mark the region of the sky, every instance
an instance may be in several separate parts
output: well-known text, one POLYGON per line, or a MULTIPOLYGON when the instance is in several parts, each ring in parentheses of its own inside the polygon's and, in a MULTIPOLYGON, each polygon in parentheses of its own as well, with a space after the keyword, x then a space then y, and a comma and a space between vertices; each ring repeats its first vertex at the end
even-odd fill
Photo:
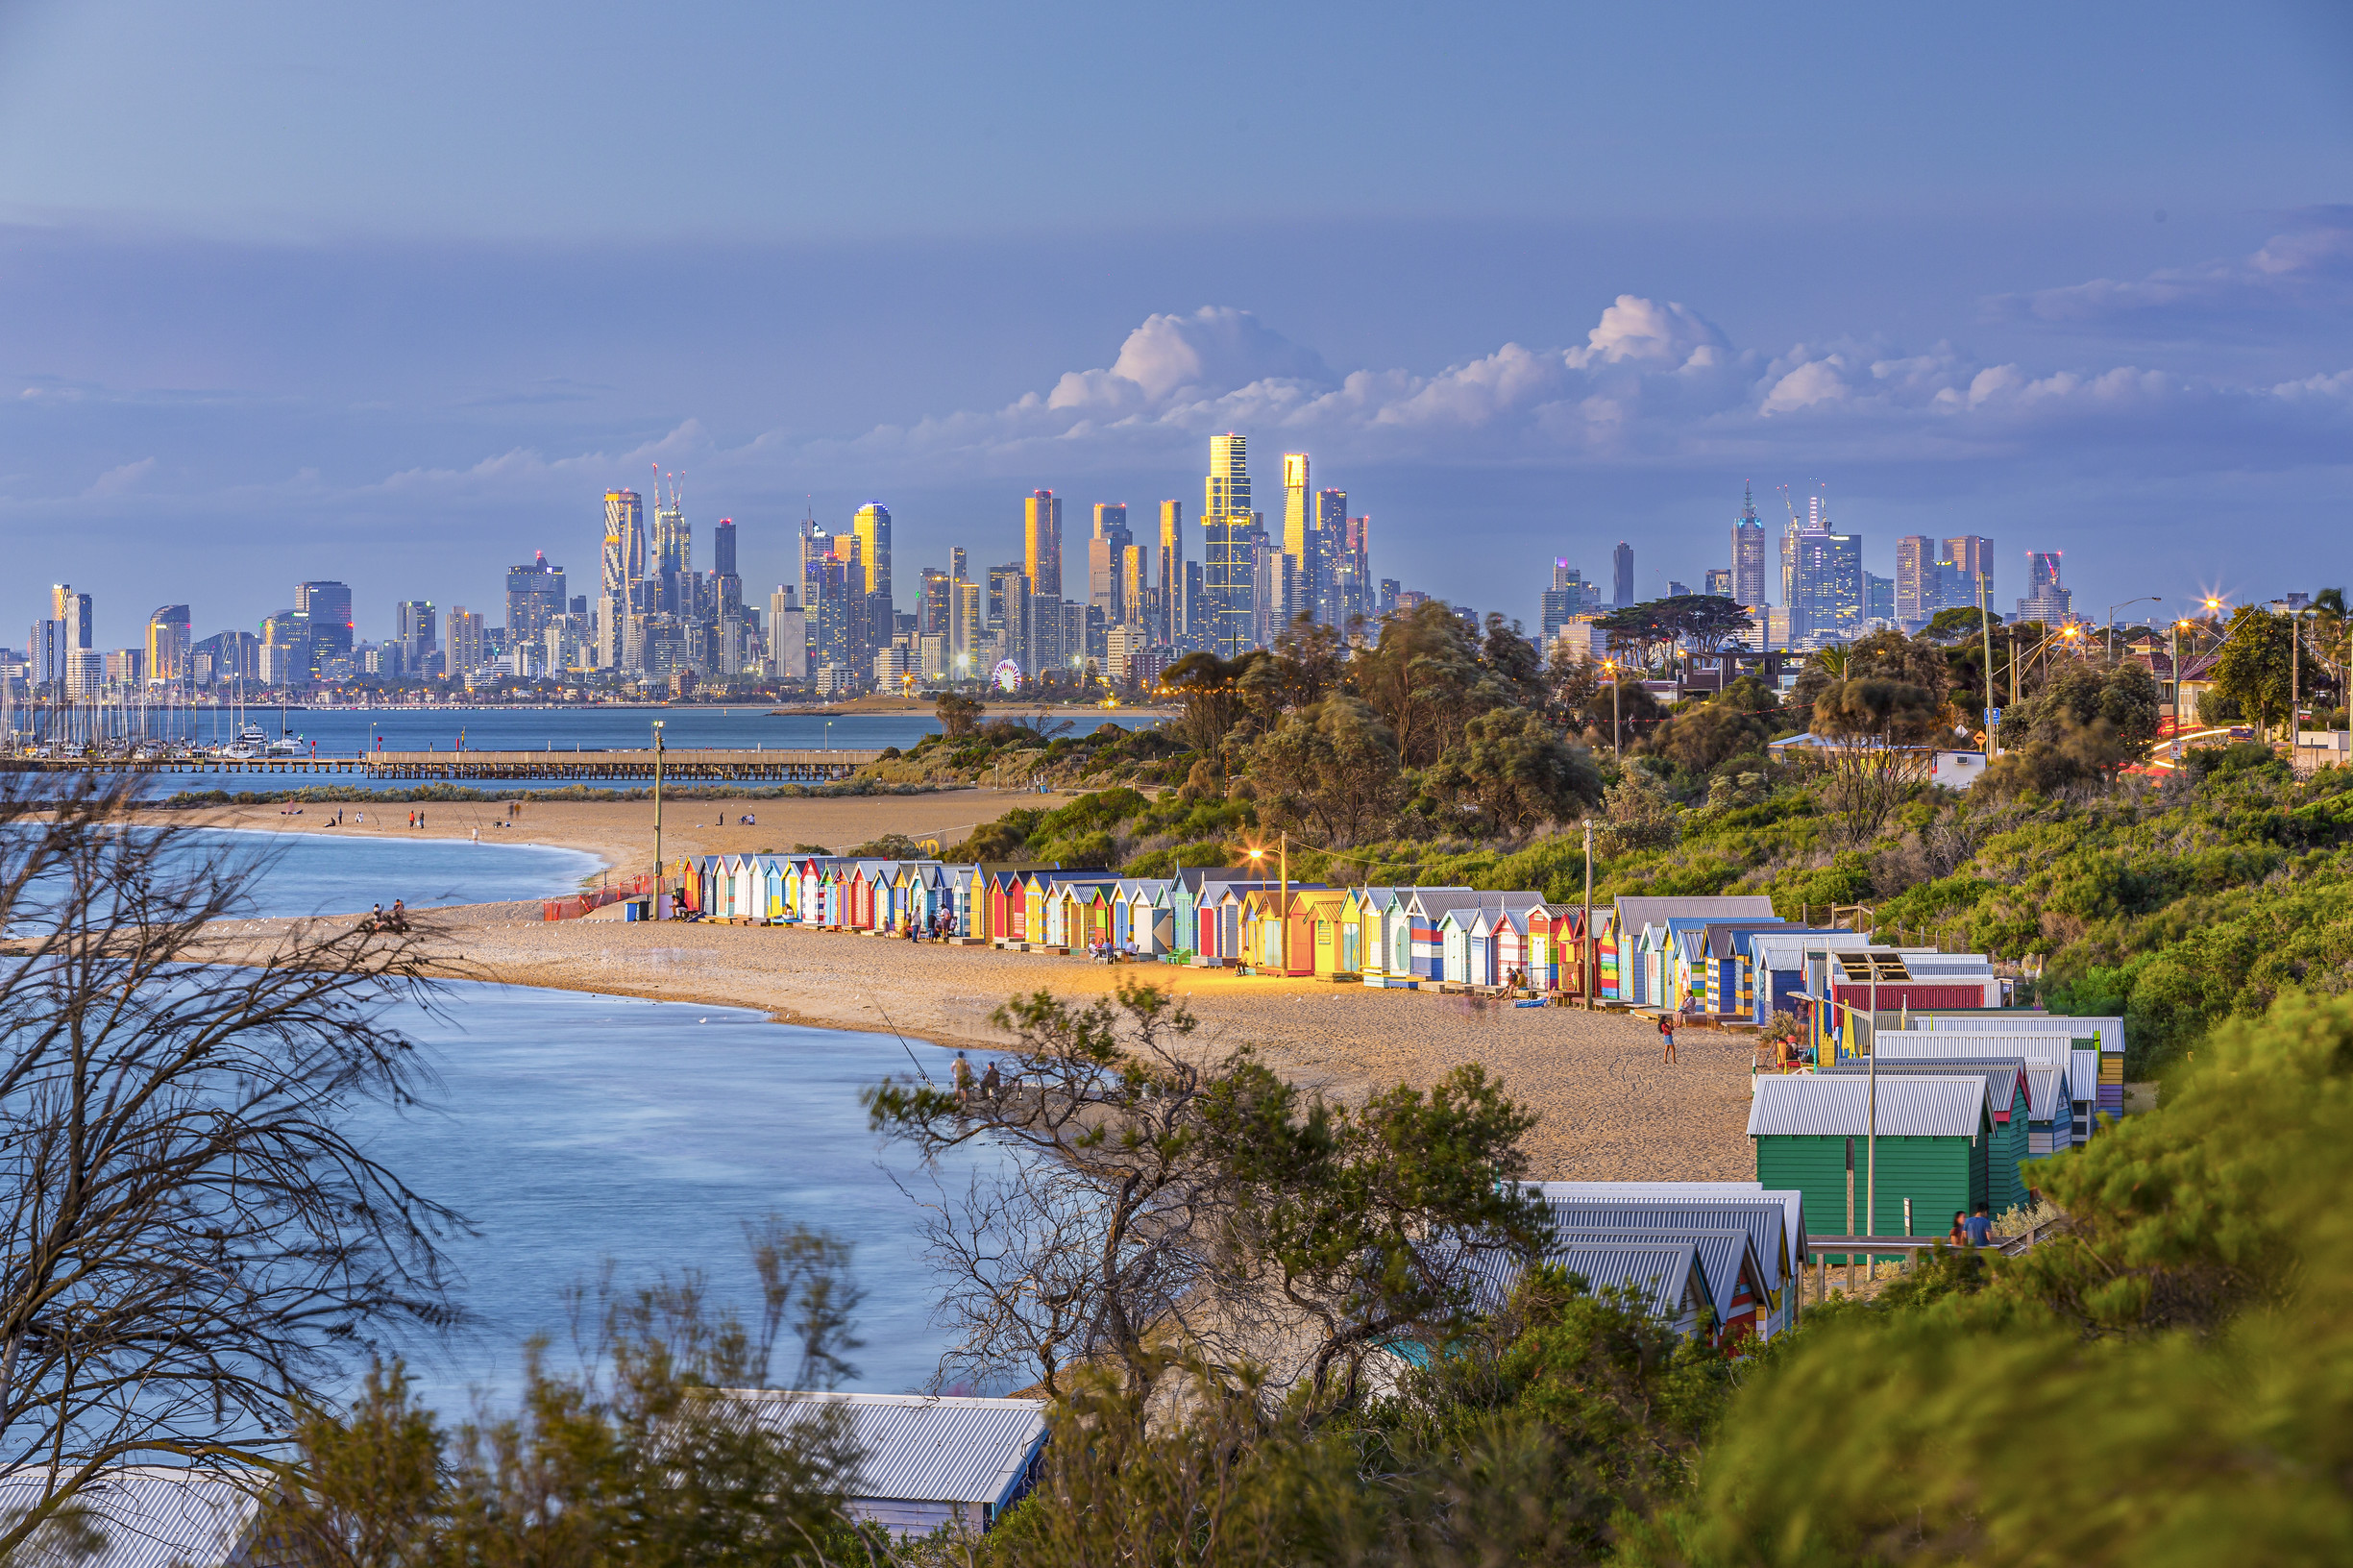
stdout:
POLYGON ((538 551, 590 580, 606 489, 680 474, 700 566, 717 518, 736 520, 748 594, 788 576, 803 509, 837 528, 868 499, 892 508, 902 608, 921 565, 1018 558, 1021 497, 1041 486, 1065 496, 1069 584, 1093 502, 1200 503, 1210 433, 1246 434, 1265 507, 1287 450, 1371 520, 1376 575, 1532 622, 1556 557, 1605 578, 1612 545, 1630 541, 1644 597, 1725 564, 1744 483, 1769 521, 1817 492, 1885 576, 1900 534, 1992 536, 1999 599, 2022 595, 2026 550, 2061 550, 2079 611, 2145 596, 2260 598, 2353 578, 2336 549, 2353 488, 2353 9, 2332 4, 1813 5, 177 5, 0 0, 0 644, 15 646, 58 580, 94 594, 98 642, 129 645, 156 604, 190 602, 199 636, 280 610, 306 577, 349 582, 361 636, 382 636, 401 599, 502 611, 502 569, 538 551))

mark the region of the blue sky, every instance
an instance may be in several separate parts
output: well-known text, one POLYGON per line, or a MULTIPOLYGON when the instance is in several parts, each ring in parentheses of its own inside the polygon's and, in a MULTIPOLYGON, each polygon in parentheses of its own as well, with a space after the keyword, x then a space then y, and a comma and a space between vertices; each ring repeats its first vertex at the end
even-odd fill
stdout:
POLYGON ((363 634, 381 634, 397 599, 496 606, 502 566, 532 551, 591 571, 604 488, 682 471, 697 530, 733 515, 753 583, 778 576, 804 500, 834 524, 869 497, 893 505, 901 565, 1014 554, 1022 493, 1198 506, 1209 432, 1249 433, 1261 472, 1299 449, 1373 521, 1377 570, 1454 600, 1528 616, 1553 555, 1603 572, 1612 543, 1633 540, 1643 592, 1722 563, 1740 487, 1823 486, 1881 573, 1901 532, 1991 534, 2001 559, 2061 548, 2081 608, 2145 594, 2268 594, 2331 578, 2353 442, 2353 12, 2340 6, 1721 6, 854 7, 0 5, 0 547, 17 566, 0 596, 0 643, 64 579, 96 593, 100 640, 119 645, 155 602, 190 600, 201 632, 256 622, 308 576, 350 581, 363 634))

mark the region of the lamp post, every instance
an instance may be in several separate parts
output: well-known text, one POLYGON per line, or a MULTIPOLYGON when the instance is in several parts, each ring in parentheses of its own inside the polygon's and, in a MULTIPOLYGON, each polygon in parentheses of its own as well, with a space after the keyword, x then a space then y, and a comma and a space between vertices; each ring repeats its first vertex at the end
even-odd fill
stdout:
MULTIPOLYGON (((1288 978, 1287 950, 1288 914, 1287 868, 1287 835, 1285 831, 1278 834, 1279 888, 1278 952, 1279 976, 1288 978)), ((1255 862, 1263 862, 1264 848, 1260 846, 1247 850, 1248 857, 1255 862)))
POLYGON ((1983 576, 1979 575, 1977 597, 1984 640, 1985 717, 1988 761, 1996 759, 1999 756, 1995 713, 1995 699, 1992 649, 1992 625, 1990 615, 1990 594, 1983 576))
POLYGON ((1581 981, 1584 1008, 1589 1013, 1594 1010, 1594 943, 1591 933, 1593 869, 1593 821, 1588 817, 1582 821, 1584 860, 1584 886, 1582 919, 1580 934, 1581 981))
POLYGON ((1605 661, 1605 668, 1610 674, 1612 692, 1613 729, 1612 735, 1613 760, 1620 760, 1620 724, 1619 689, 1620 674, 1616 660, 1612 658, 1605 661))
POLYGON ((2182 674, 2180 649, 2180 637, 2183 629, 2192 624, 2185 618, 2177 618, 2170 628, 2171 640, 2170 652, 2172 727, 2172 756, 2177 762, 2181 754, 2181 745, 2179 733, 2181 719, 2181 693, 2182 674))
POLYGON ((2142 602, 2162 602, 2162 596, 2145 596, 2120 602, 2107 607, 2107 658, 2112 664, 2114 660, 2114 622, 2116 609, 2142 602))
POLYGON ((664 746, 664 722, 652 721, 653 763, 653 836, 654 857, 653 889, 653 913, 656 919, 661 916, 662 883, 662 853, 661 796, 664 746))
POLYGON ((2288 732, 2291 749, 2290 758, 2292 774, 2300 733, 2300 624, 2302 617, 2315 612, 2309 607, 2292 610, 2289 617, 2291 624, 2291 701, 2288 719, 2288 732))

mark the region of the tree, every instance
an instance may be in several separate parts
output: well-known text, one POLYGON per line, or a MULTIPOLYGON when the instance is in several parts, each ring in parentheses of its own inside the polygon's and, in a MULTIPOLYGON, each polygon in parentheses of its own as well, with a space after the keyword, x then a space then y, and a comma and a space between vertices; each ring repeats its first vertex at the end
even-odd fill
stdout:
POLYGON ((1862 845, 1874 839, 1895 810, 1932 771, 1934 743, 1949 724, 1949 713, 1938 695, 1910 682, 1875 677, 1847 679, 1825 688, 1813 701, 1813 731, 1826 742, 1815 754, 1826 772, 1823 800, 1850 844, 1862 845))
POLYGON ((1695 1495, 1621 1548, 1629 1563, 2020 1562, 2306 1562, 2342 1559, 2353 1535, 2342 1475, 2353 1447, 2353 1326, 2342 1307, 2353 1279, 2353 1237, 2339 1211, 2353 1171, 2353 1016, 2344 1003, 2297 1000, 2218 1035, 2166 1089, 2164 1103, 2038 1166, 2040 1188, 2067 1215, 2059 1233, 2014 1260, 1949 1259, 1868 1305, 1823 1311, 1780 1358, 1751 1376, 1699 1467, 1695 1495), (2063 1413, 2069 1450, 2108 1456, 2104 1468, 2057 1461, 2047 1446, 2022 1438, 2063 1413))
POLYGON ((1385 834, 1405 803, 1406 792, 1395 755, 1393 738, 1368 704, 1343 691, 1294 713, 1252 747, 1249 772, 1260 787, 1260 820, 1263 826, 1310 828, 1326 845, 1344 847, 1385 834))
POLYGON ((2137 660, 2126 659, 2111 667, 2077 660, 2063 667, 2038 694, 2005 712, 1998 732, 2004 751, 1991 779, 1995 793, 2009 794, 2029 786, 2045 794, 2066 784, 2112 778, 2119 769, 2145 758, 2156 735, 2161 706, 2153 674, 2137 660))
POLYGON ((1262 652, 1254 651, 1229 662, 1208 651, 1195 651, 1180 659, 1163 674, 1162 685, 1179 698, 1182 707, 1176 726, 1190 747, 1203 758, 1221 768, 1225 737, 1245 710, 1241 681, 1252 666, 1265 658, 1262 652))
POLYGON ((1462 623, 1446 605, 1433 600, 1384 619, 1378 643, 1360 649, 1347 665, 1350 685, 1379 715, 1396 738, 1401 764, 1418 768, 1434 762, 1459 737, 1461 726, 1474 714, 1510 699, 1503 681, 1487 681, 1479 645, 1462 623))
POLYGON ((1691 704, 1677 711, 1654 738, 1654 748, 1684 770, 1703 774, 1734 756, 1760 749, 1772 734, 1765 722, 1730 701, 1718 700, 1691 704))
POLYGON ((527 1349, 525 1389, 516 1411, 467 1423, 452 1437, 411 1396, 403 1367, 377 1365, 349 1412, 306 1405, 294 1430, 296 1464, 257 1532, 302 1568, 522 1568, 526 1565, 630 1563, 686 1565, 822 1561, 848 1532, 840 1507, 859 1456, 835 1408, 772 1390, 776 1346, 788 1335, 800 1345, 791 1393, 825 1392, 854 1371, 844 1359, 858 1293, 848 1275, 849 1246, 835 1237, 771 1218, 746 1230, 762 1286, 761 1307, 751 1321, 710 1301, 702 1276, 693 1270, 631 1291, 615 1291, 608 1279, 578 1296, 582 1363, 569 1375, 551 1370, 542 1340, 527 1349))
POLYGON ((983 1138, 1009 1151, 1009 1168, 939 1200, 926 1231, 961 1336, 941 1374, 1030 1373, 1058 1401, 1083 1387, 1085 1367, 1112 1374, 1140 1410, 1179 1358, 1229 1368, 1282 1360, 1310 1399, 1352 1400, 1362 1358, 1404 1334, 1443 1329, 1465 1307, 1482 1263, 1528 1243, 1532 1208, 1514 1184, 1524 1164, 1516 1143, 1531 1119, 1473 1067, 1452 1074, 1428 1095, 1401 1088, 1352 1111, 1287 1085, 1243 1046, 1201 1063, 1192 1016, 1159 991, 1134 982, 1081 1009, 1041 992, 1010 1002, 992 1020, 1013 1037, 1010 1081, 990 1091, 884 1083, 865 1094, 876 1128, 926 1154, 983 1138))
POLYGON ((940 696, 935 712, 945 736, 951 739, 960 739, 971 734, 986 710, 984 704, 977 698, 958 691, 946 691, 940 696))
POLYGON ((385 1010, 425 998, 423 937, 301 921, 257 936, 225 934, 211 922, 245 910, 260 863, 245 851, 208 846, 180 829, 120 826, 127 797, 120 786, 74 785, 61 795, 12 785, 0 796, 0 924, 19 945, 0 975, 0 1213, 8 1268, 0 1278, 0 1437, 8 1469, 39 1465, 46 1489, 35 1507, 0 1526, 4 1557, 109 1467, 138 1454, 171 1453, 198 1465, 262 1463, 308 1389, 391 1326, 430 1329, 446 1322, 437 1241, 459 1222, 451 1211, 413 1192, 341 1129, 346 1106, 362 1098, 409 1103, 427 1071, 385 1010))
POLYGON ((1568 820, 1601 799, 1602 784, 1589 751, 1567 741, 1535 711, 1517 707, 1492 709, 1469 721, 1462 741, 1427 775, 1428 786, 1442 797, 1472 807, 1507 835, 1522 836, 1546 823, 1568 820))
MULTIPOLYGON (((2236 704, 2241 714, 2254 720, 2265 732, 2288 714, 2292 685, 2290 661, 2292 617, 2276 615, 2262 606, 2244 605, 2234 611, 2226 626, 2214 672, 2214 690, 2236 704)), ((2299 676, 2304 690, 2311 690, 2321 674, 2309 649, 2300 644, 2299 676)))
POLYGON ((1624 670, 1613 673, 1601 663, 1581 654, 1566 655, 1556 647, 1547 671, 1553 706, 1564 724, 1598 747, 1610 745, 1614 723, 1621 746, 1630 746, 1654 732, 1666 711, 1638 679, 1628 679, 1624 670))

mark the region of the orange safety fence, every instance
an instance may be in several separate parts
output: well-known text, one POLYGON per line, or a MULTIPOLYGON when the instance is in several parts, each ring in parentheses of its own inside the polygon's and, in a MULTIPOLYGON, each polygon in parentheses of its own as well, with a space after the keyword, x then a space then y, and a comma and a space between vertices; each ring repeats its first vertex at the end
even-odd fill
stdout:
POLYGON ((584 894, 543 901, 543 919, 550 922, 581 918, 595 910, 627 898, 647 896, 653 892, 654 877, 647 873, 640 873, 623 881, 584 894))

